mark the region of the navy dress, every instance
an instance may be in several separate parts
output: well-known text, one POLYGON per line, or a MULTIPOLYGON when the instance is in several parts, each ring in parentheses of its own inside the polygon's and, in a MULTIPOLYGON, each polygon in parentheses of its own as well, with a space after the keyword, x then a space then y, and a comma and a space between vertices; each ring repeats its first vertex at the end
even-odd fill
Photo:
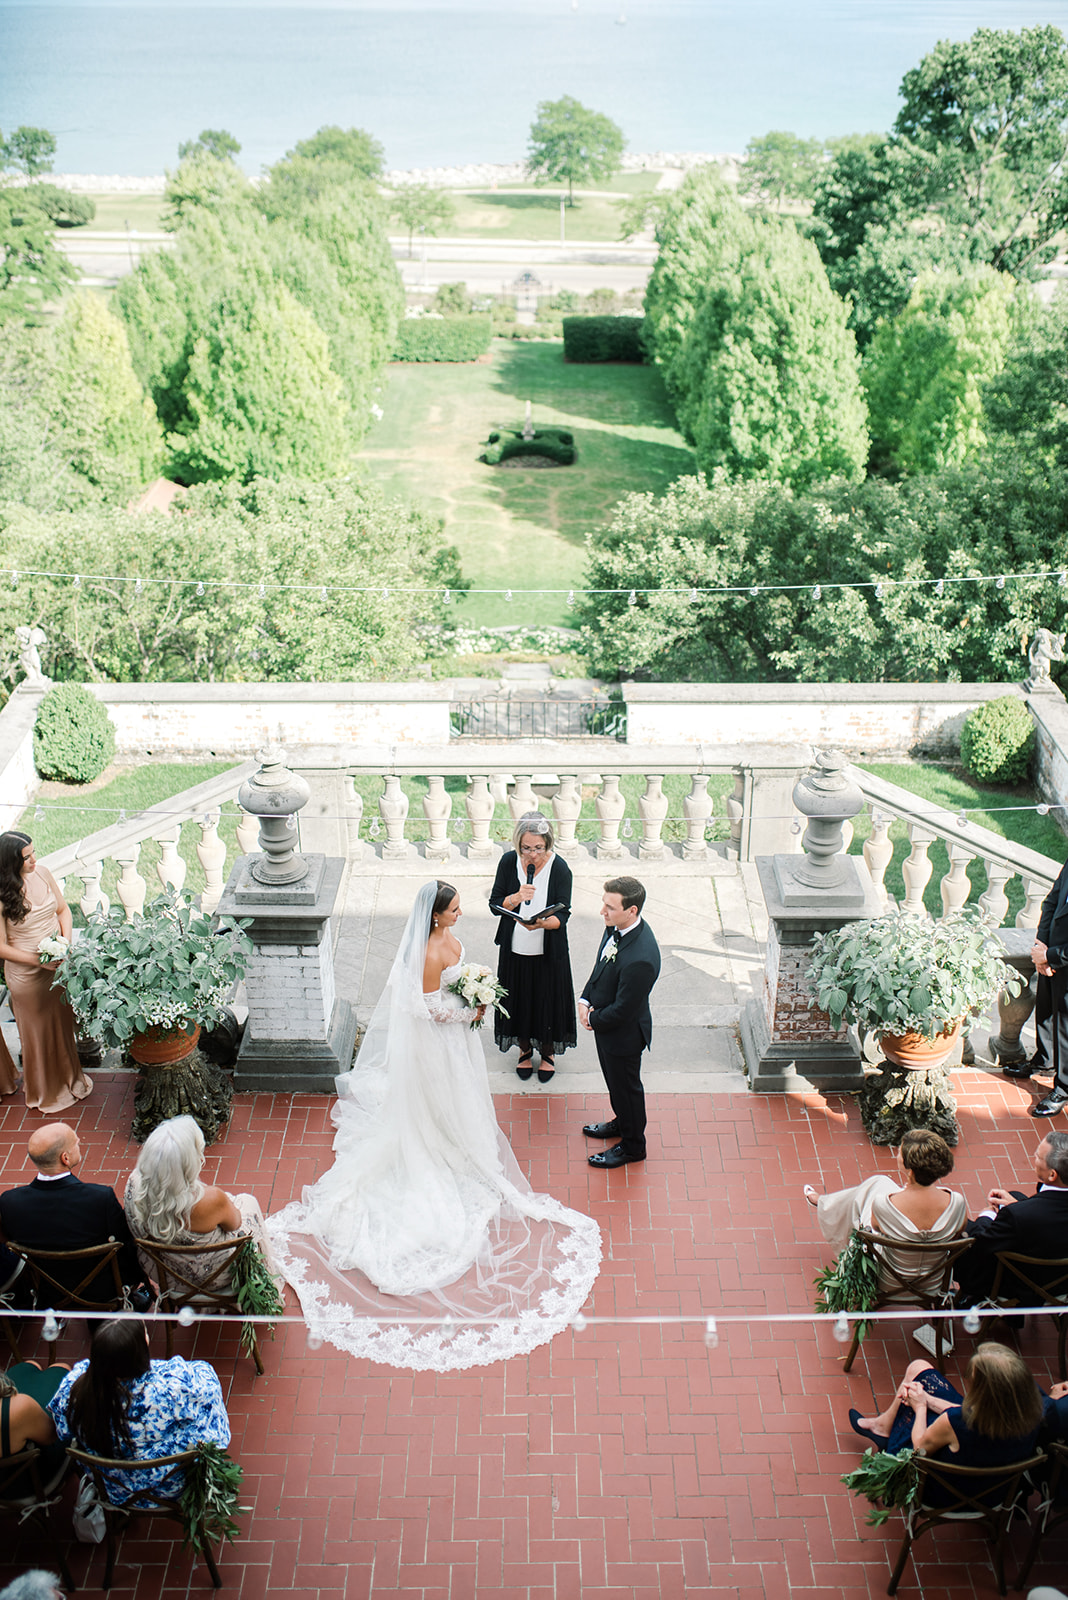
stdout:
MULTIPOLYGON (((992 1439, 971 1429, 964 1419, 961 1406, 964 1397, 935 1368, 927 1368, 916 1380, 931 1396, 952 1401, 953 1405, 945 1413, 960 1446, 956 1453, 948 1445, 931 1455, 930 1460, 956 1466, 997 1468, 1025 1459, 1033 1454, 1040 1425, 1025 1436, 1009 1439, 992 1439)), ((903 1402, 898 1409, 885 1450, 891 1454, 910 1446, 914 1415, 911 1408, 903 1402)), ((951 1503, 951 1497, 932 1479, 928 1479, 923 1502, 934 1508, 951 1503)), ((982 1486, 975 1480, 969 1483, 967 1492, 975 1494, 982 1486)), ((928 1424, 934 1419, 928 1411, 928 1424)))

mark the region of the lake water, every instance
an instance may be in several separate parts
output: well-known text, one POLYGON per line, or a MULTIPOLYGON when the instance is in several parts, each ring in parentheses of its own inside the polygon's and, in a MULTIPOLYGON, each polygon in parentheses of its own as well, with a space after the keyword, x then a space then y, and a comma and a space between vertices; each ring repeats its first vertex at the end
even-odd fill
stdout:
POLYGON ((26 124, 49 127, 59 135, 57 171, 151 175, 175 164, 177 144, 207 126, 229 128, 243 143, 242 164, 253 173, 324 123, 364 126, 383 142, 389 167, 520 159, 537 101, 571 94, 619 122, 633 151, 742 151, 749 138, 779 128, 814 137, 887 128, 894 118, 900 77, 941 37, 966 37, 979 25, 1016 28, 1046 21, 1068 27, 1068 0, 741 0, 578 0, 497 0, 491 5, 263 6, 7 4, 0 0, 0 129, 26 124))

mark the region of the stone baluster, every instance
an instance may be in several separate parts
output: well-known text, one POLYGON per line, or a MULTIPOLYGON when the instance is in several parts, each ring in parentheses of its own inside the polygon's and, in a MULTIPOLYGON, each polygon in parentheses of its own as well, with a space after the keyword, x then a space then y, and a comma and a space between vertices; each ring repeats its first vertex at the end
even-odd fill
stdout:
POLYGON ((734 792, 726 797, 725 805, 730 831, 730 854, 736 859, 740 859, 742 847, 742 829, 746 788, 745 775, 743 769, 735 769, 734 774, 734 792))
POLYGON ((379 810, 385 824, 387 837, 382 852, 383 859, 404 859, 408 853, 408 846, 405 839, 405 824, 409 811, 409 799, 402 789, 400 776, 396 775, 384 775, 384 791, 378 801, 379 810))
POLYGON ((248 855, 259 851, 259 817, 239 807, 240 817, 236 832, 238 850, 243 855, 248 855))
POLYGON ((576 840, 576 830, 582 807, 581 789, 578 774, 561 774, 558 788, 551 799, 554 820, 555 850, 565 859, 574 859, 581 854, 581 849, 576 840))
POLYGON ((427 775, 428 791, 422 801, 423 812, 428 824, 429 836, 425 850, 426 860, 446 861, 450 853, 450 844, 448 836, 448 826, 452 810, 452 796, 446 791, 444 777, 440 775, 427 775))
POLYGON ((1009 904, 1005 889, 1007 884, 1015 875, 1013 868, 988 860, 984 860, 988 881, 987 889, 979 898, 978 904, 984 920, 993 928, 1001 927, 1008 912, 1009 904))
POLYGON ((902 910, 924 915, 925 910, 923 898, 924 892, 933 870, 933 866, 928 857, 927 852, 935 837, 932 833, 924 831, 916 824, 909 824, 910 853, 902 864, 902 873, 906 890, 902 910))
POLYGON ((852 819, 847 818, 842 821, 842 853, 848 856, 853 841, 855 829, 852 819))
POLYGON ((638 853, 640 860, 663 860, 666 854, 662 836, 663 825, 667 815, 669 804, 668 798, 663 792, 664 775, 646 774, 646 789, 638 799, 638 807, 642 830, 638 853))
POLYGON ((507 800, 514 826, 523 815, 541 811, 541 802, 532 789, 532 775, 517 775, 507 800))
POLYGON ((219 808, 214 808, 197 821, 202 835, 195 848, 205 876, 205 887, 201 894, 201 911, 209 915, 216 910, 224 888, 224 872, 226 857, 226 845, 219 837, 218 828, 221 814, 219 808))
POLYGON ((480 860, 492 859, 497 853, 496 847, 489 837, 495 809, 495 801, 490 789, 489 775, 472 775, 464 802, 471 833, 471 839, 467 852, 469 859, 480 860))
POLYGON ((116 853, 115 858, 121 868, 116 891, 128 919, 143 913, 147 890, 146 881, 137 869, 141 846, 138 841, 124 847, 121 853, 116 853))
POLYGON ((1043 901, 1048 891, 1048 885, 1021 875, 1025 901, 1015 920, 1016 927, 1024 929, 1035 929, 1038 925, 1043 901))
POLYGON ((84 884, 84 891, 79 903, 79 907, 87 920, 95 911, 105 915, 110 908, 110 901, 107 895, 102 892, 101 883, 104 863, 101 859, 80 863, 84 884))
POLYGON ((625 813, 625 800, 620 791, 620 775, 605 775, 602 780, 602 787, 596 799, 595 806, 599 822, 600 835, 596 849, 597 860, 619 860, 625 853, 619 837, 619 829, 625 813))
POLYGON ((871 876, 874 888, 884 908, 888 902, 888 895, 885 885, 885 874, 893 856, 893 846, 888 836, 892 819, 873 809, 872 814, 871 834, 863 846, 863 858, 871 876))
POLYGON ((683 859, 693 861, 705 861, 709 855, 706 840, 707 827, 714 811, 714 799, 708 795, 709 774, 696 773, 691 776, 691 791, 683 798, 682 808, 687 830, 682 852, 683 859))
POLYGON ((163 888, 171 887, 176 895, 180 896, 186 879, 187 865, 179 850, 181 828, 179 824, 155 837, 161 852, 161 857, 155 868, 156 873, 163 888))
POLYGON ((356 787, 355 774, 343 774, 342 789, 342 802, 346 825, 347 857, 353 861, 361 861, 366 848, 360 834, 364 811, 364 804, 362 796, 356 787))
POLYGON ((971 885, 966 870, 968 863, 974 859, 976 853, 958 842, 947 840, 946 846, 950 862, 950 869, 943 877, 940 884, 943 917, 960 911, 967 902, 971 889, 971 885))
POLYGON ((65 899, 65 891, 66 877, 53 874, 61 896, 65 899))

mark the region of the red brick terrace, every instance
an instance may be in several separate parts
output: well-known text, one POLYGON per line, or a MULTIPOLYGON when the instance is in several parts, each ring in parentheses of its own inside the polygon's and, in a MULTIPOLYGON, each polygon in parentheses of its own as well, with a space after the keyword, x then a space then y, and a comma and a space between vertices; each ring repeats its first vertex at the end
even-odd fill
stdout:
MULTIPOLYGON (((258 1379, 231 1329, 177 1330, 177 1351, 212 1361, 221 1377, 233 1427, 232 1452, 245 1468, 243 1536, 220 1557, 225 1594, 237 1600, 292 1596, 305 1600, 468 1600, 868 1600, 884 1593, 902 1530, 899 1516, 877 1531, 839 1480, 861 1454, 845 1418, 850 1404, 871 1411, 918 1352, 903 1326, 869 1335, 849 1376, 827 1326, 764 1324, 761 1314, 810 1309, 813 1277, 827 1256, 801 1186, 839 1187, 891 1162, 888 1152, 872 1152, 849 1096, 761 1097, 736 1094, 655 1096, 649 1162, 605 1174, 587 1167, 580 1123, 605 1111, 602 1097, 521 1095, 497 1100, 500 1118, 533 1183, 599 1219, 606 1255, 588 1310, 610 1320, 565 1333, 527 1358, 447 1376, 405 1373, 308 1346, 300 1324, 287 1324, 265 1345, 266 1375, 258 1379), (741 1313, 748 1321, 721 1326, 718 1348, 705 1347, 703 1317, 741 1313)), ((327 1097, 238 1096, 226 1138, 209 1149, 206 1176, 278 1208, 329 1164, 332 1128, 327 1097)), ((1028 1182, 1038 1130, 1025 1113, 1031 1094, 991 1073, 957 1072, 962 1132, 956 1177, 974 1215, 991 1183, 1028 1182)), ((212 1592, 205 1567, 192 1564, 171 1524, 139 1526, 124 1538, 111 1594, 118 1600, 166 1600, 212 1592)), ((946 1526, 923 1538, 899 1590, 906 1600, 986 1600, 997 1592, 981 1535, 946 1526)), ((121 1187, 137 1153, 129 1139, 133 1078, 102 1072, 77 1124, 85 1153, 82 1176, 121 1187)), ((0 1113, 0 1185, 26 1182, 25 1140, 39 1119, 9 1099, 0 1113)), ((5 1524, 0 1583, 31 1565, 50 1565, 45 1541, 5 1524)), ((1019 1345, 1041 1383, 1056 1380, 1054 1328, 1029 1322, 1019 1345)), ((1031 1581, 1062 1584, 1068 1567, 1068 1535, 1049 1540, 1031 1581)), ((103 1552, 73 1544, 70 1565, 88 1590, 101 1583, 103 1552)), ((958 1383, 973 1342, 963 1335, 946 1371, 958 1383)), ((1026 1540, 1017 1526, 1008 1567, 1014 1577, 1026 1540)), ((61 1360, 82 1355, 82 1334, 61 1342, 61 1360)), ((35 1355, 36 1323, 22 1350, 35 1355)))

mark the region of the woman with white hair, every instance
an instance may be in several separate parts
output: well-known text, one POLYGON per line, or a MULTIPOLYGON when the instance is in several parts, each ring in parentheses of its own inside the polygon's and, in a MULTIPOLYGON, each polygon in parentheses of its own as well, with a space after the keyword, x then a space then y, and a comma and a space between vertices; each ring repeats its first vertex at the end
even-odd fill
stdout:
MULTIPOLYGON (((205 1185, 200 1177, 205 1161, 205 1141, 200 1127, 191 1116, 179 1116, 159 1124, 144 1142, 123 1199, 126 1214, 133 1236, 160 1245, 223 1244, 240 1234, 250 1234, 264 1256, 270 1272, 281 1281, 265 1231, 262 1210, 252 1194, 231 1195, 219 1187, 205 1185)), ((209 1278, 214 1270, 210 1254, 189 1259, 182 1269, 185 1275, 197 1282, 209 1278)), ((147 1274, 152 1264, 142 1257, 142 1265, 147 1274)))

